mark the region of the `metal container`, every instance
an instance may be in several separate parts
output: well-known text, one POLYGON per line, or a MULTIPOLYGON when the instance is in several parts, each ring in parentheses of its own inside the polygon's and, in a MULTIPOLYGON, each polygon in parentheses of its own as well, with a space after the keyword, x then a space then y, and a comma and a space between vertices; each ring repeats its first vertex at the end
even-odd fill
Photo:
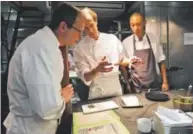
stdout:
POLYGON ((192 112, 193 110, 193 97, 189 97, 179 96, 178 97, 173 99, 173 107, 176 109, 180 109, 185 112, 192 112))
POLYGON ((193 134, 193 124, 189 126, 165 126, 162 122, 160 118, 158 117, 156 113, 154 113, 153 119, 155 127, 155 133, 158 134, 193 134))

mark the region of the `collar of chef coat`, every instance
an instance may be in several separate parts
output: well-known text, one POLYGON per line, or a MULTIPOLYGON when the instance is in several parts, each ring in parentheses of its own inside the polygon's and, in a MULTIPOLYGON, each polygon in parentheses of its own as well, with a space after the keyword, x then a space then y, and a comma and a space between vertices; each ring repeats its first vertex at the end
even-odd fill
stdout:
POLYGON ((58 48, 60 45, 60 44, 56 36, 51 29, 47 26, 46 26, 41 30, 48 36, 46 38, 50 40, 50 41, 54 41, 52 42, 57 45, 58 48))
MULTIPOLYGON (((147 38, 146 35, 147 37, 146 33, 145 33, 141 41, 147 41, 147 38)), ((139 41, 139 38, 134 34, 133 34, 135 37, 135 41, 139 41)))

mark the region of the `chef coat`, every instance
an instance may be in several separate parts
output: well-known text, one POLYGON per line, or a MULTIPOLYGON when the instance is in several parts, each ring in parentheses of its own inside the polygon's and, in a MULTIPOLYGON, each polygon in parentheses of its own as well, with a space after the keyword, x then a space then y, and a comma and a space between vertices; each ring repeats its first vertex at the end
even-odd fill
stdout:
POLYGON ((74 59, 77 70, 77 74, 80 79, 88 86, 90 86, 89 95, 89 99, 97 98, 106 96, 117 95, 121 95, 122 91, 120 83, 118 77, 119 77, 118 70, 118 66, 114 66, 114 68, 112 72, 106 73, 100 73, 95 80, 87 81, 85 80, 84 76, 85 72, 91 71, 92 69, 96 67, 100 60, 105 56, 106 56, 106 60, 112 63, 117 63, 119 60, 123 55, 123 49, 122 45, 120 41, 115 35, 111 34, 100 33, 99 35, 99 39, 97 41, 88 37, 88 36, 84 37, 77 45, 74 49, 74 59), (112 83, 111 79, 112 81, 113 79, 116 86, 114 86, 107 83, 107 82, 112 83), (100 84, 103 78, 106 83, 104 86, 104 83, 100 84), (100 89, 103 84, 104 88, 104 90, 102 89, 103 90, 100 89), (110 88, 111 85, 111 91, 106 90, 108 89, 105 88, 110 88), (100 86, 95 89, 96 85, 100 86), (116 87, 116 89, 112 88, 116 87), (106 86, 108 86, 109 87, 105 87, 106 86))
POLYGON ((9 68, 7 92, 8 92, 9 104, 10 112, 4 122, 7 130, 7 134, 55 134, 57 126, 57 120, 60 119, 63 112, 65 108, 65 103, 60 93, 61 87, 60 83, 62 79, 64 66, 63 65, 63 59, 61 53, 59 49, 59 43, 56 37, 50 29, 46 26, 35 33, 25 39, 19 46, 16 50, 10 62, 9 68))

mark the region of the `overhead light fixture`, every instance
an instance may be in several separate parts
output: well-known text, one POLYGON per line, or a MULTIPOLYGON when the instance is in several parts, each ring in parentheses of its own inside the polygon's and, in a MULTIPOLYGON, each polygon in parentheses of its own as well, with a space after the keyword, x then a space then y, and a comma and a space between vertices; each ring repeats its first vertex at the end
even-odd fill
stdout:
MULTIPOLYGON (((23 31, 27 29, 19 28, 18 31, 23 31)), ((14 29, 13 30, 14 32, 14 29)))

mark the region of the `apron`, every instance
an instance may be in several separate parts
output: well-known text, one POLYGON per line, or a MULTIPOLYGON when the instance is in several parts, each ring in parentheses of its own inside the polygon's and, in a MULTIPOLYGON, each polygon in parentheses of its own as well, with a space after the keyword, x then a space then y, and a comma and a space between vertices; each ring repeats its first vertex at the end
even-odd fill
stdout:
POLYGON ((113 71, 111 72, 100 74, 93 80, 90 86, 89 93, 89 98, 88 96, 89 101, 91 99, 103 98, 108 97, 118 96, 122 95, 122 89, 119 78, 119 72, 115 72, 113 71))
POLYGON ((144 63, 142 64, 135 65, 134 67, 132 67, 130 71, 131 75, 131 79, 134 87, 141 90, 141 89, 145 89, 149 88, 153 85, 155 85, 157 77, 156 69, 155 64, 156 63, 154 54, 152 48, 150 40, 147 34, 146 36, 147 40, 149 45, 150 45, 150 48, 146 49, 138 50, 136 50, 136 44, 135 37, 133 34, 134 55, 142 59, 144 63))

